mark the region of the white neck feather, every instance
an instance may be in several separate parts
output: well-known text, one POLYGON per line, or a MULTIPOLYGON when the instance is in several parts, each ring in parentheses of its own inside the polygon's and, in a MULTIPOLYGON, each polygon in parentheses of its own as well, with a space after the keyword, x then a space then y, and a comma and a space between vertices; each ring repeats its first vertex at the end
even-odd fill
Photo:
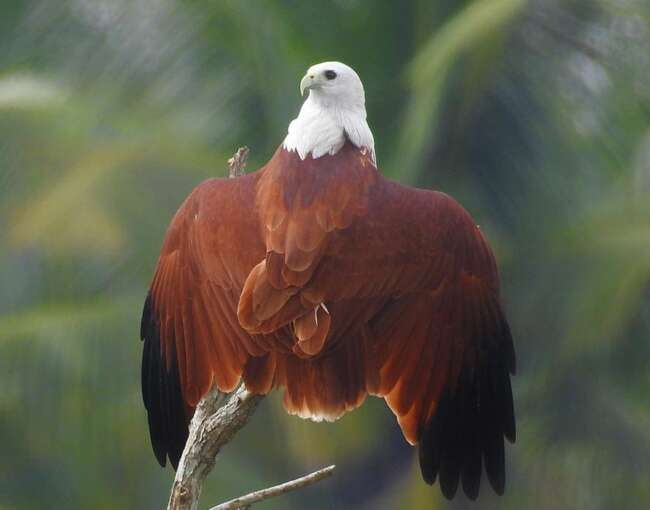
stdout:
POLYGON ((364 105, 339 105, 333 102, 319 101, 311 91, 309 96, 303 104, 298 117, 291 122, 283 146, 287 151, 297 151, 301 159, 305 159, 309 153, 315 159, 328 154, 332 155, 337 153, 344 145, 346 138, 357 147, 366 149, 370 152, 373 163, 376 164, 373 135, 366 120, 366 113, 364 105))

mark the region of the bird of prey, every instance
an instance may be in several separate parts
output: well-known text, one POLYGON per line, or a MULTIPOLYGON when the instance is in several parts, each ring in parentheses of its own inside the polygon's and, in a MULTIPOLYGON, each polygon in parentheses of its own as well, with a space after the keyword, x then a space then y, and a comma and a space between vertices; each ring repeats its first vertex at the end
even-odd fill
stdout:
POLYGON ((265 394, 275 388, 284 389, 284 406, 289 413, 314 420, 333 420, 362 404, 367 394, 382 397, 396 417, 407 442, 418 447, 422 476, 429 485, 438 479, 444 496, 452 499, 460 482, 468 497, 477 498, 483 469, 494 490, 501 495, 505 485, 504 438, 515 441, 515 423, 510 375, 515 373, 515 356, 510 329, 504 315, 495 260, 486 239, 470 215, 454 199, 440 192, 404 186, 383 177, 377 169, 373 136, 366 119, 364 88, 355 70, 339 62, 325 62, 310 67, 300 83, 300 92, 309 93, 285 138, 268 163, 255 172, 232 179, 210 179, 197 186, 180 207, 168 229, 142 314, 142 388, 153 449, 161 466, 169 459, 176 468, 187 438, 189 421, 199 400, 214 386, 229 393, 242 381, 252 393, 265 394))

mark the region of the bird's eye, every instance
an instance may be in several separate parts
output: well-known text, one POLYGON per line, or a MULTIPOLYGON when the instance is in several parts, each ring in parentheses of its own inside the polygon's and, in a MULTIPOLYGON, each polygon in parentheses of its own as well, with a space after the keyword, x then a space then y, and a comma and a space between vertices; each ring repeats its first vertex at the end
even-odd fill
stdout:
POLYGON ((324 72, 324 75, 327 80, 332 80, 336 78, 337 77, 337 73, 335 71, 331 70, 328 70, 324 72))

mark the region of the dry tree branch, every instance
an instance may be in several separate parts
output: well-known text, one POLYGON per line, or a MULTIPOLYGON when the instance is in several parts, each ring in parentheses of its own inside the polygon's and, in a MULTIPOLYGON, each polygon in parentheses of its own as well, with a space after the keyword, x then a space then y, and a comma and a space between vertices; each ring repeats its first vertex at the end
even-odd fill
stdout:
POLYGON ((228 160, 229 168, 229 177, 233 178, 244 175, 244 171, 247 161, 249 153, 249 149, 246 147, 240 147, 234 155, 228 160))
POLYGON ((229 395, 219 392, 216 388, 203 397, 196 409, 190 427, 188 439, 177 469, 168 505, 168 510, 196 510, 204 479, 214 466, 216 456, 221 448, 231 440, 238 430, 246 424, 263 397, 250 393, 241 385, 238 390, 229 395))
POLYGON ((336 466, 332 465, 291 481, 265 489, 260 490, 234 499, 223 503, 211 508, 210 510, 239 510, 248 508, 253 504, 310 485, 319 481, 332 475, 336 466))
MULTIPOLYGON (((215 388, 202 398, 197 407, 189 427, 189 435, 177 469, 168 504, 168 510, 197 510, 203 482, 207 475, 213 468, 218 453, 248 421, 264 396, 250 394, 242 384, 237 390, 230 394, 221 393, 215 388)), ((303 487, 331 475, 334 465, 314 473, 281 485, 253 493, 233 501, 240 501, 239 507, 247 507, 255 502, 303 487)), ((229 161, 229 177, 233 178, 243 175, 249 152, 248 148, 244 147, 239 149, 229 161)), ((219 509, 236 508, 231 501, 218 506, 219 509)))

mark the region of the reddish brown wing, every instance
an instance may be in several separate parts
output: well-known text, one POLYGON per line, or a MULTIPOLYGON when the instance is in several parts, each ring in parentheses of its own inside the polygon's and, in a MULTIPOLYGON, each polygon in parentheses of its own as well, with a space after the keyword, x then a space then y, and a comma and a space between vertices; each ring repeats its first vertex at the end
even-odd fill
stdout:
POLYGON ((328 302, 346 302, 345 310, 331 315, 333 324, 356 320, 361 323, 364 338, 371 339, 365 347, 379 372, 366 380, 367 391, 382 396, 396 415, 407 440, 420 447, 420 462, 424 479, 432 484, 439 474, 443 494, 452 498, 461 479, 466 493, 471 498, 477 497, 483 464, 495 492, 502 493, 505 481, 504 436, 514 442, 515 426, 510 377, 516 367, 511 335, 500 302, 498 276, 493 256, 480 230, 460 205, 445 194, 403 187, 382 179, 370 192, 367 213, 345 230, 329 248, 310 281, 300 292, 328 302))
POLYGON ((144 341, 142 368, 142 389, 154 451, 159 462, 164 465, 168 456, 175 468, 181 455, 187 436, 187 425, 194 408, 202 396, 215 384, 224 392, 234 389, 250 355, 260 355, 265 353, 236 321, 236 307, 244 280, 255 263, 264 257, 265 250, 250 205, 254 198, 257 173, 237 179, 207 181, 195 189, 176 214, 168 230, 143 312, 140 335, 144 341))

